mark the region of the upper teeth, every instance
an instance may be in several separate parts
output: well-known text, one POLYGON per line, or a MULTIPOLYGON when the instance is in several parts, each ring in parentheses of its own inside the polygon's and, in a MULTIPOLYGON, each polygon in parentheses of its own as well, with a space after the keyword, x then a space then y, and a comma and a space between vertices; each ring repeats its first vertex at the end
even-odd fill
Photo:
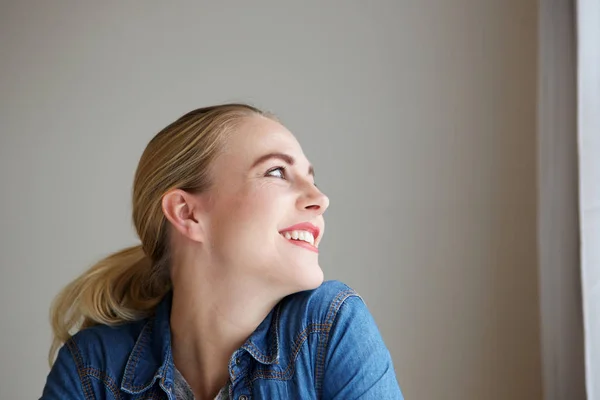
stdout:
POLYGON ((313 235, 311 232, 305 231, 298 231, 294 230, 296 231, 289 231, 284 233, 283 235, 286 239, 301 240, 309 243, 313 245, 315 240, 313 235))

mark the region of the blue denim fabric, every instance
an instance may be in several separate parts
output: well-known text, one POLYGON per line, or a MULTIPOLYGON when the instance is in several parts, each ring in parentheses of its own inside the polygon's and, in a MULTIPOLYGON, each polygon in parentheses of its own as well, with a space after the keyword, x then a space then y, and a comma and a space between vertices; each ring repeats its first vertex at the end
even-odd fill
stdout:
MULTIPOLYGON (((229 365, 231 384, 230 397, 237 400, 258 399, 403 399, 395 374, 392 360, 375 323, 364 302, 354 290, 339 281, 327 281, 315 290, 297 293, 284 298, 271 312, 240 349, 232 355, 229 365)), ((79 332, 62 347, 48 376, 41 400, 95 399, 166 399, 173 400, 173 364, 169 321, 172 295, 168 294, 158 306, 155 316, 146 320, 112 327, 102 325, 89 328, 79 332)))

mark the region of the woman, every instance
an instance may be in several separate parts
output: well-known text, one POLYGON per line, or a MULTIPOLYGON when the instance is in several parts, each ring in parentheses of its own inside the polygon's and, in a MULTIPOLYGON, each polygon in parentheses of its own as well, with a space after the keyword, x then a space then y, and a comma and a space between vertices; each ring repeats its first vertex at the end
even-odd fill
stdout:
POLYGON ((147 146, 137 168, 133 190, 133 220, 142 244, 108 256, 66 287, 55 300, 52 310, 54 341, 50 353, 51 368, 41 399, 284 399, 402 399, 390 355, 365 304, 355 291, 340 282, 323 282, 323 274, 318 262, 318 246, 324 231, 323 215, 330 201, 315 185, 313 170, 293 135, 272 116, 245 104, 229 104, 198 109, 187 114, 158 133, 147 146))

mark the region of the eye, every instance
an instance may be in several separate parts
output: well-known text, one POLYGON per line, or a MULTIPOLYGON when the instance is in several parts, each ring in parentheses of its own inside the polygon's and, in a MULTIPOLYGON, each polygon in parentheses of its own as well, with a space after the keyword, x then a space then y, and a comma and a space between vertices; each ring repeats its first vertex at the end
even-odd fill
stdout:
POLYGON ((276 177, 282 179, 286 179, 285 176, 285 167, 280 166, 278 167, 273 168, 269 170, 268 170, 265 176, 276 177))

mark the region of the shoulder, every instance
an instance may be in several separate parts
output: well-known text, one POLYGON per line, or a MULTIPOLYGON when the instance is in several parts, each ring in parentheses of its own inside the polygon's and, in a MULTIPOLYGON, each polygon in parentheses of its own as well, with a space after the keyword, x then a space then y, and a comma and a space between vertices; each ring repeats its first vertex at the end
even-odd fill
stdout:
POLYGON ((71 339, 81 350, 91 353, 95 353, 102 350, 106 351, 115 352, 131 350, 135 344, 139 335, 144 327, 148 323, 148 319, 138 321, 120 324, 115 326, 103 325, 96 325, 82 330, 75 334, 71 339))
POLYGON ((298 358, 304 358, 311 368, 315 390, 323 393, 323 398, 338 398, 351 399, 362 393, 369 398, 401 398, 395 376, 391 356, 383 340, 376 323, 365 302, 354 289, 339 281, 326 281, 317 289, 298 293, 288 297, 282 304, 280 324, 282 342, 294 344, 284 351, 298 358), (304 352, 300 351, 302 343, 307 343, 304 352))
POLYGON ((317 289, 295 293, 282 300, 281 311, 282 314, 303 315, 305 323, 333 324, 341 308, 355 308, 364 306, 364 302, 356 290, 344 283, 336 280, 324 281, 317 289))
POLYGON ((78 368, 96 369, 108 372, 117 376, 121 374, 124 369, 128 359, 144 327, 148 324, 148 320, 140 320, 140 321, 121 324, 116 326, 100 325, 93 326, 82 330, 75 334, 70 340, 65 343, 65 347, 69 350, 76 363, 78 368))
POLYGON ((95 398, 103 393, 111 398, 119 398, 121 379, 130 354, 144 328, 149 325, 147 320, 143 320, 112 327, 104 325, 93 326, 80 331, 68 340, 60 349, 49 373, 43 393, 42 399, 70 399, 95 398))

